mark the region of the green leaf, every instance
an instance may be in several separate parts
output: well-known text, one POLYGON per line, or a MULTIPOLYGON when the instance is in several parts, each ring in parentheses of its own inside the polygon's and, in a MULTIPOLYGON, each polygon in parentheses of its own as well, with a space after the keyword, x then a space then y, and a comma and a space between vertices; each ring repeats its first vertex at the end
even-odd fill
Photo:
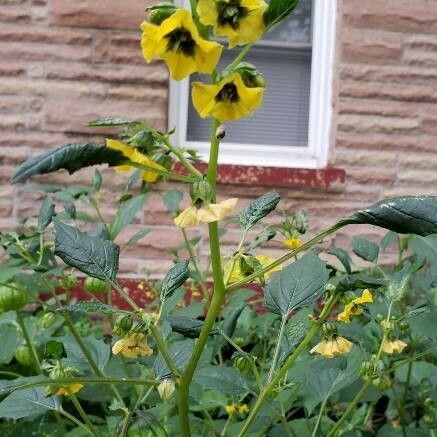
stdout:
POLYGON ((349 217, 340 221, 338 225, 355 224, 369 224, 381 227, 398 233, 405 234, 410 233, 425 236, 437 233, 437 196, 405 196, 380 201, 362 210, 357 211, 349 217))
POLYGON ((264 22, 267 27, 273 26, 283 20, 294 11, 294 9, 298 6, 299 0, 271 0, 269 4, 267 9, 264 14, 264 22))
POLYGON ((92 180, 92 184, 95 191, 99 191, 102 185, 103 180, 100 171, 97 169, 95 169, 94 175, 92 180))
POLYGON ((44 359, 51 359, 60 360, 61 358, 65 358, 66 356, 65 350, 62 342, 59 342, 54 340, 50 340, 45 344, 44 351, 44 359))
POLYGON ((334 247, 332 247, 325 251, 329 254, 336 256, 340 261, 348 274, 351 274, 352 270, 351 269, 351 265, 352 261, 350 256, 348 252, 340 248, 334 247))
MULTIPOLYGON (((177 369, 183 371, 190 359, 194 346, 193 340, 183 340, 172 344, 169 349, 169 354, 174 364, 177 369)), ((172 373, 165 362, 161 354, 159 354, 156 359, 153 366, 155 377, 160 380, 167 378, 172 375, 172 373)))
POLYGON ((95 238, 83 233, 77 229, 55 220, 55 254, 61 258, 67 265, 74 267, 90 276, 103 280, 115 281, 118 270, 119 247, 111 241, 95 238))
POLYGON ((61 169, 65 169, 71 174, 80 169, 86 167, 106 163, 113 167, 127 160, 120 152, 111 149, 101 144, 79 144, 75 143, 65 145, 55 150, 34 157, 24 162, 18 169, 11 179, 11 183, 16 183, 25 182, 29 177, 42 174, 50 173, 61 169))
POLYGON ((135 217, 137 213, 144 209, 145 202, 148 194, 141 194, 121 203, 116 216, 110 225, 110 231, 111 239, 115 239, 116 236, 128 225, 132 222, 135 217))
POLYGON ((124 311, 106 304, 96 301, 90 301, 88 302, 78 302, 74 304, 60 307, 55 310, 58 312, 81 313, 89 313, 87 312, 106 314, 114 314, 123 313, 124 311))
POLYGON ((22 339, 21 335, 16 326, 12 324, 8 324, 4 323, 1 327, 1 336, 0 359, 0 364, 8 364, 13 359, 16 348, 22 344, 22 339))
POLYGON ((198 338, 204 322, 200 320, 184 316, 173 316, 168 319, 170 324, 173 331, 178 333, 188 338, 198 338))
POLYGON ((384 251, 397 240, 397 235, 395 232, 391 231, 390 231, 386 233, 386 234, 382 239, 380 245, 382 250, 384 251))
POLYGON ((14 419, 18 419, 38 414, 41 414, 48 410, 54 410, 59 411, 61 408, 61 402, 59 397, 51 396, 47 397, 44 392, 45 388, 41 387, 17 391, 12 393, 3 400, 0 404, 0 417, 14 419))
POLYGON ((276 231, 272 228, 271 227, 267 227, 258 234, 249 245, 247 249, 249 252, 254 249, 260 246, 274 238, 276 235, 276 231))
POLYGON ((183 260, 179 261, 169 270, 164 279, 161 286, 161 300, 163 301, 170 296, 188 279, 189 275, 189 260, 183 260))
POLYGON ((379 249, 378 245, 364 238, 357 236, 353 236, 352 243, 353 251, 356 255, 365 260, 371 262, 376 262, 378 258, 379 253, 379 249))
POLYGON ((312 251, 300 259, 289 265, 278 273, 274 275, 270 283, 266 285, 265 294, 265 305, 268 310, 276 314, 287 316, 295 309, 308 305, 315 301, 322 293, 329 277, 328 270, 325 263, 320 260, 312 251))
MULTIPOLYGON (((144 436, 151 437, 169 437, 164 427, 162 426, 161 421, 148 411, 137 411, 134 415, 128 429, 127 436, 136 436, 140 437, 144 436)), ((119 426, 120 430, 117 435, 123 435, 119 426)), ((125 421, 121 421, 120 424, 121 424, 125 421)))
POLYGON ((86 125, 86 126, 93 127, 100 127, 117 126, 121 126, 135 124, 141 124, 141 122, 140 121, 128 119, 120 117, 103 117, 105 118, 100 118, 95 120, 89 121, 86 125))
POLYGON ((128 240, 127 245, 130 246, 135 244, 151 232, 150 231, 149 229, 144 229, 142 230, 141 230, 136 233, 128 240))
POLYGON ((180 190, 174 189, 170 189, 164 194, 163 199, 164 204, 170 213, 174 214, 175 215, 177 214, 180 208, 180 202, 181 202, 183 198, 183 194, 180 190))
POLYGON ((51 198, 47 197, 46 197, 43 202, 40 211, 38 219, 38 225, 37 227, 39 232, 43 232, 52 221, 52 220, 55 215, 55 206, 51 198))
POLYGON ((239 216, 239 222, 241 227, 246 231, 253 227, 257 223, 275 209, 280 200, 279 194, 275 191, 270 191, 259 197, 249 204, 249 206, 242 211, 239 216))
POLYGON ((247 305, 245 304, 244 304, 236 308, 226 317, 224 322, 223 323, 223 331, 228 337, 232 337, 235 331, 236 326, 239 318, 242 312, 247 305))
POLYGON ((204 388, 216 390, 225 394, 237 396, 243 392, 247 391, 248 387, 246 382, 243 378, 234 368, 230 367, 207 366, 197 370, 194 376, 194 381, 203 386, 204 388))

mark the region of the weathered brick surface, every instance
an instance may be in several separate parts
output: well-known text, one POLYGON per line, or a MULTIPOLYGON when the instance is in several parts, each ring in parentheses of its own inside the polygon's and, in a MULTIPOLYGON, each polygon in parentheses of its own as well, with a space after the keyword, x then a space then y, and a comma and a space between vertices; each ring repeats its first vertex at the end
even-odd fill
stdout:
MULTIPOLYGON (((2 0, 0 4, 0 106, 0 229, 11 229, 24 217, 38 213, 42 193, 32 193, 20 186, 11 186, 8 181, 19 163, 31 155, 69 142, 101 140, 104 134, 111 135, 112 129, 94 131, 84 126, 87 120, 102 116, 117 115, 145 119, 159 129, 165 129, 167 120, 168 72, 162 62, 145 65, 139 46, 139 26, 152 0, 133 0, 126 2, 115 0, 2 0)), ((437 0, 338 0, 338 21, 333 102, 334 111, 329 159, 330 165, 346 170, 346 181, 327 189, 279 187, 283 211, 309 210, 311 229, 326 227, 339 217, 382 198, 404 194, 437 194, 437 0)), ((172 254, 162 248, 176 245, 184 241, 181 232, 174 228, 160 196, 171 186, 164 182, 156 185, 147 202, 145 211, 117 238, 122 247, 135 232, 145 227, 151 231, 137 246, 123 249, 120 270, 126 276, 161 277, 171 264, 172 254)), ((115 192, 122 192, 128 176, 109 169, 101 168, 106 185, 101 194, 103 215, 109 220, 117 209, 115 192)), ((238 211, 266 189, 254 185, 221 185, 219 198, 240 197, 238 211)), ((35 182, 59 184, 84 184, 90 181, 94 171, 87 169, 70 176, 63 172, 36 178, 35 182)), ((376 241, 385 233, 377 228, 349 227, 325 242, 350 247, 351 235, 361 233, 376 241)), ((233 252, 240 236, 237 224, 233 224, 222 238, 225 255, 233 252)), ((189 237, 200 236, 199 250, 201 263, 205 265, 208 248, 207 229, 203 227, 189 232, 189 237)), ((282 251, 281 242, 274 242, 268 252, 277 257, 282 251)), ((280 216, 268 218, 268 223, 278 223, 280 216)))

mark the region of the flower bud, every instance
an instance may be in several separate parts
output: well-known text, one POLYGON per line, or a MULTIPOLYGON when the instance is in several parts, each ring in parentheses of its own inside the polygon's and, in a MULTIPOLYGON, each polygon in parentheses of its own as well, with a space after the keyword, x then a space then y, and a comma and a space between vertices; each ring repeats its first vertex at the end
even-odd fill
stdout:
POLYGON ((130 315, 120 315, 116 320, 113 329, 113 333, 118 336, 120 337, 124 337, 127 333, 129 333, 132 328, 133 324, 133 317, 130 315))
POLYGON ((166 19, 172 15, 176 10, 176 6, 170 3, 163 3, 151 7, 148 9, 149 13, 148 17, 148 21, 154 24, 159 25, 166 19))
POLYGON ((213 195, 213 190, 210 184, 206 179, 202 179, 193 183, 191 187, 190 194, 192 199, 194 203, 201 201, 205 203, 211 203, 213 195))
POLYGON ((21 345, 15 350, 14 355, 15 358, 17 362, 24 366, 29 367, 34 363, 34 360, 32 352, 30 348, 26 345, 21 345))
POLYGON ((337 288, 334 284, 330 283, 329 283, 327 284, 326 284, 324 288, 325 288, 325 291, 329 293, 333 293, 335 292, 337 288))
POLYGON ((251 365, 249 359, 250 361, 250 359, 244 356, 240 355, 241 356, 237 356, 233 363, 235 368, 239 370, 242 374, 243 373, 247 371, 250 370, 251 365))
POLYGON ((322 335, 325 337, 330 337, 338 332, 337 327, 335 323, 331 322, 325 322, 322 326, 322 335))
POLYGON ((160 396, 162 400, 166 400, 170 398, 173 394, 175 390, 175 385, 174 381, 170 378, 166 378, 159 384, 157 389, 160 396))
POLYGON ((241 62, 234 70, 239 73, 245 85, 250 88, 257 87, 265 88, 266 85, 264 77, 256 68, 255 66, 249 63, 245 62, 241 62))
POLYGON ((224 138, 226 134, 226 126, 222 124, 220 124, 216 130, 215 134, 217 139, 221 139, 220 140, 224 138))

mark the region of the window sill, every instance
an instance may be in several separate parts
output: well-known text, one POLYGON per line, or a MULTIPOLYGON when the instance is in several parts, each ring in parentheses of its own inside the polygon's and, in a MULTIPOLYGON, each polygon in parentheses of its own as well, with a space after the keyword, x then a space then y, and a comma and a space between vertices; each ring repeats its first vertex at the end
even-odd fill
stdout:
MULTIPOLYGON (((277 167, 250 166, 219 164, 218 179, 218 183, 229 185, 245 185, 266 187, 298 188, 302 187, 306 188, 327 190, 340 187, 345 184, 345 171, 339 168, 331 167, 320 169, 287 168, 277 167)), ((206 164, 200 162, 195 165, 201 172, 206 172, 206 164)), ((185 169, 180 164, 176 164, 174 171, 186 173, 185 169)))

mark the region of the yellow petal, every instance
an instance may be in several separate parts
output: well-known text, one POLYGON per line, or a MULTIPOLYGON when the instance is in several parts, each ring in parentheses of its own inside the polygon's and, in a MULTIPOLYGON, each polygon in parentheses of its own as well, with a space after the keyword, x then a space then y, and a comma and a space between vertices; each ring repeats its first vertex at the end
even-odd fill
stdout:
POLYGON ((198 217, 201 222, 205 223, 209 223, 222 220, 232 213, 238 201, 237 197, 236 198, 228 199, 217 204, 208 204, 202 207, 198 211, 198 217))
POLYGON ((179 214, 174 220, 174 222, 177 227, 184 228, 198 226, 200 223, 200 221, 197 208, 194 206, 190 206, 179 214))
MULTIPOLYGON (((264 255, 258 255, 254 257, 260 262, 260 263, 263 268, 273 263, 276 259, 272 257, 264 255)), ((264 275, 267 279, 274 273, 282 270, 282 265, 278 265, 269 271, 264 274, 264 275)))
POLYGON ((62 396, 67 396, 70 394, 74 394, 78 392, 83 388, 83 384, 77 383, 73 383, 68 385, 62 386, 60 387, 55 394, 55 395, 62 396))
POLYGON ((151 23, 144 21, 141 26, 142 30, 141 45, 144 58, 149 64, 158 53, 158 45, 159 41, 157 38, 157 34, 159 27, 151 23))
POLYGON ((383 345, 383 349, 382 347, 383 352, 388 353, 386 354, 400 353, 407 347, 407 343, 404 342, 400 340, 394 340, 392 341, 386 341, 383 345))
POLYGON ((362 296, 358 298, 353 299, 352 302, 359 304, 372 303, 373 301, 373 297, 371 292, 367 289, 366 289, 362 292, 362 296))
POLYGON ((294 250, 300 247, 302 244, 301 240, 297 237, 293 237, 284 241, 283 240, 283 245, 287 248, 291 250, 294 250))
POLYGON ((340 336, 336 336, 335 339, 337 343, 339 353, 342 354, 344 354, 349 353, 353 345, 350 341, 345 338, 340 336))
POLYGON ((199 82, 194 82, 192 86, 192 97, 193 105, 199 114, 201 118, 206 118, 210 113, 215 104, 215 97, 220 90, 219 86, 215 85, 209 85, 199 82))
POLYGON ((232 259, 226 262, 223 267, 224 277, 227 284, 231 284, 237 282, 242 279, 244 278, 244 276, 241 271, 239 258, 235 258, 237 259, 232 259), (232 271, 231 273, 231 269, 232 267, 232 271))
POLYGON ((197 6, 197 12, 201 23, 207 26, 213 26, 217 23, 218 14, 216 5, 215 1, 207 0, 199 0, 197 6))
POLYGON ((119 151, 126 157, 130 160, 132 160, 131 158, 135 152, 135 149, 117 140, 111 139, 106 139, 106 146, 111 149, 119 151))

